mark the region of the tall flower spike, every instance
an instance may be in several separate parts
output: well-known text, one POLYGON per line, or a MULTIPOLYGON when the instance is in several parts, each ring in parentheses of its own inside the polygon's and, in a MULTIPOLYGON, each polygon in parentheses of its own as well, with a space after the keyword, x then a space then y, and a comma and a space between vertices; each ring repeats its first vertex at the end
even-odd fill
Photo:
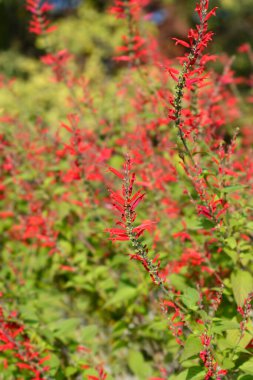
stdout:
POLYGON ((127 157, 124 167, 124 172, 122 173, 113 168, 109 167, 110 171, 123 181, 121 192, 117 192, 111 191, 110 194, 113 206, 120 215, 120 220, 116 223, 120 228, 107 229, 106 232, 110 232, 110 239, 114 241, 116 240, 121 241, 123 240, 130 241, 134 250, 134 253, 130 255, 130 259, 140 261, 145 269, 149 274, 153 282, 158 285, 162 285, 162 281, 159 275, 159 265, 155 265, 154 260, 151 260, 148 256, 148 248, 140 241, 140 237, 144 232, 146 230, 152 230, 154 222, 147 220, 135 227, 134 222, 136 218, 136 209, 145 196, 146 195, 139 190, 133 195, 133 189, 135 181, 135 173, 131 173, 132 164, 131 159, 127 157))
POLYGON ((123 46, 118 47, 118 52, 123 53, 114 58, 116 61, 123 62, 128 62, 135 66, 139 66, 141 62, 145 62, 147 59, 147 44, 145 39, 141 35, 138 24, 144 7, 149 3, 149 0, 115 0, 114 6, 110 8, 110 13, 114 14, 118 18, 125 19, 126 21, 128 32, 128 36, 123 36, 123 46))
POLYGON ((171 327, 176 337, 176 341, 181 345, 181 340, 177 337, 182 334, 182 327, 183 323, 190 330, 190 326, 183 320, 183 314, 180 312, 185 310, 184 306, 176 299, 176 295, 166 285, 160 274, 160 266, 159 255, 157 255, 152 259, 150 258, 147 246, 143 244, 140 238, 144 231, 152 229, 154 222, 147 220, 135 228, 134 224, 136 217, 136 209, 145 196, 140 190, 133 194, 133 189, 135 181, 135 173, 132 173, 132 162, 128 156, 124 165, 124 171, 122 173, 113 168, 109 167, 109 170, 115 175, 123 181, 122 187, 120 192, 110 191, 113 206, 120 215, 120 219, 116 224, 120 227, 118 228, 106 229, 106 232, 110 232, 110 240, 125 240, 130 241, 134 252, 130 254, 130 259, 139 261, 147 272, 148 272, 153 283, 158 286, 167 299, 167 301, 162 301, 173 306, 175 310, 172 318, 171 327), (178 316, 182 317, 180 321, 174 321, 178 316))
MULTIPOLYGON (((183 107, 182 104, 185 88, 191 84, 188 79, 191 73, 195 68, 196 61, 200 59, 203 51, 207 47, 208 43, 212 40, 213 32, 208 31, 208 19, 215 14, 217 7, 208 12, 209 4, 209 0, 200 0, 195 9, 198 14, 200 19, 200 23, 195 30, 191 29, 188 35, 188 42, 176 39, 176 45, 180 44, 191 50, 183 59, 183 68, 177 79, 177 84, 175 90, 175 94, 173 102, 173 109, 169 113, 169 117, 175 121, 175 125, 178 130, 179 139, 183 146, 183 153, 182 151, 181 156, 183 159, 185 154, 189 157, 193 164, 195 164, 194 160, 187 143, 186 138, 182 129, 182 111, 183 107)), ((196 86, 201 80, 201 78, 194 82, 196 86)))
POLYGON ((149 4, 150 0, 115 0, 113 5, 110 9, 110 13, 116 15, 117 18, 126 18, 130 15, 134 18, 138 18, 143 8, 144 7, 149 4))
POLYGON ((54 31, 57 28, 54 26, 50 26, 50 22, 46 15, 47 13, 53 9, 53 6, 47 2, 42 3, 41 5, 41 0, 26 0, 26 8, 31 14, 31 19, 29 23, 29 32, 34 34, 36 35, 40 35, 47 34, 54 31))

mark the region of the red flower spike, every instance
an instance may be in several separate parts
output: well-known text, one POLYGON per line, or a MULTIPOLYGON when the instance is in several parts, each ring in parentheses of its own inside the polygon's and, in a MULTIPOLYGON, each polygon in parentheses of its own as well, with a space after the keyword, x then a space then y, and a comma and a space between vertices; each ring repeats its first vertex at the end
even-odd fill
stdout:
POLYGON ((36 35, 44 35, 52 32, 57 28, 54 26, 49 26, 49 21, 46 16, 47 13, 53 9, 52 5, 46 2, 45 1, 42 5, 40 0, 26 0, 26 8, 31 14, 31 19, 29 25, 29 29, 30 33, 32 33, 36 35))
POLYGON ((112 203, 115 208, 121 212, 121 220, 116 223, 124 228, 118 228, 106 229, 106 232, 110 232, 110 240, 130 240, 135 251, 135 254, 130 254, 130 258, 141 262, 146 271, 149 272, 151 278, 154 283, 158 285, 162 282, 158 273, 159 265, 156 265, 153 261, 148 258, 148 249, 138 238, 147 230, 151 231, 155 222, 147 220, 138 226, 134 227, 133 223, 134 223, 136 216, 135 210, 145 195, 138 191, 132 197, 132 193, 135 179, 135 173, 131 174, 131 170, 132 162, 128 157, 124 165, 124 176, 122 177, 121 173, 112 168, 108 169, 123 181, 122 190, 122 196, 112 191, 111 194, 112 203), (118 204, 113 201, 119 197, 120 196, 118 204))

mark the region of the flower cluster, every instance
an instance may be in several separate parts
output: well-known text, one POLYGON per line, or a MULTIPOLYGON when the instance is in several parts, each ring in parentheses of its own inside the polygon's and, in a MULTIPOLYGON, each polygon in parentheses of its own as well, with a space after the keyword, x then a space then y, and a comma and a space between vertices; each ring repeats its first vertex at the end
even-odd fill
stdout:
POLYGON ((136 19, 138 19, 143 8, 149 4, 150 0, 115 0, 114 5, 110 8, 110 12, 116 16, 118 18, 126 18, 130 16, 136 19))
POLYGON ((201 335, 201 342, 204 348, 204 350, 200 352, 200 357, 204 364, 207 369, 207 374, 206 372, 205 380, 208 380, 213 378, 217 380, 222 380, 227 373, 227 370, 220 368, 212 354, 211 349, 211 344, 212 338, 206 334, 206 332, 201 335))
POLYGON ((114 207, 120 215, 121 219, 116 224, 121 228, 114 228, 106 229, 106 232, 109 232, 112 240, 129 240, 131 243, 135 253, 130 254, 130 258, 141 262, 145 269, 150 275, 155 284, 160 285, 162 281, 159 275, 159 266, 156 265, 157 257, 152 260, 148 258, 148 248, 141 242, 140 237, 144 232, 146 230, 151 231, 153 228, 154 222, 148 220, 144 221, 138 226, 134 227, 134 223, 136 218, 136 212, 135 210, 139 204, 143 199, 145 194, 139 190, 133 195, 133 189, 135 181, 135 173, 131 173, 131 169, 132 163, 130 158, 128 157, 124 166, 124 175, 115 169, 110 167, 109 170, 124 182, 120 194, 114 191, 110 191, 111 200, 114 207))
POLYGON ((46 65, 51 67, 55 77, 55 80, 58 82, 64 81, 67 76, 66 73, 66 64, 69 60, 71 57, 67 50, 62 50, 54 54, 50 54, 50 53, 41 57, 41 61, 46 65))
POLYGON ((50 25, 50 21, 47 17, 47 13, 53 9, 53 6, 47 2, 43 2, 43 4, 42 5, 40 0, 26 0, 26 9, 30 12, 32 16, 29 25, 29 29, 30 33, 37 35, 41 35, 46 34, 53 32, 56 28, 55 26, 50 25))
MULTIPOLYGON (((25 371, 31 374, 33 380, 46 380, 50 378, 46 375, 50 367, 43 365, 48 360, 50 356, 48 355, 42 358, 31 343, 29 338, 26 333, 24 325, 18 321, 17 317, 16 312, 11 312, 10 314, 6 314, 1 306, 0 309, 0 351, 3 355, 12 353, 16 360, 15 366, 22 371, 25 371)), ((8 361, 7 356, 5 360, 5 367, 8 368, 8 361)))

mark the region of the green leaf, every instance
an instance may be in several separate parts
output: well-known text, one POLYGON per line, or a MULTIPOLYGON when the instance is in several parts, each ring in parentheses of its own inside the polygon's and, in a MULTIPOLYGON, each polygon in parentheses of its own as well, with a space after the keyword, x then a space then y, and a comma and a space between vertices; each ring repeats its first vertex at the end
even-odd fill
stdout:
POLYGON ((65 372, 66 376, 72 376, 72 375, 77 373, 77 368, 69 366, 69 367, 66 368, 65 372))
POLYGON ((228 186, 223 188, 222 191, 225 193, 230 193, 238 191, 243 189, 247 186, 245 185, 235 185, 231 186, 228 186))
POLYGON ((68 339, 73 339, 76 333, 78 325, 80 324, 80 322, 79 318, 68 318, 70 319, 58 320, 60 321, 50 323, 48 327, 53 332, 53 336, 64 342, 68 339))
POLYGON ((184 371, 177 375, 172 376, 168 379, 173 380, 203 380, 205 376, 206 372, 207 371, 204 371, 202 367, 196 366, 194 366, 184 371))
POLYGON ((249 222, 246 224, 246 228, 250 230, 251 231, 253 231, 253 222, 251 222, 253 221, 249 222))
POLYGON ((249 344, 252 339, 253 334, 246 331, 244 334, 243 338, 240 340, 241 333, 240 330, 228 330, 226 336, 226 340, 229 345, 230 343, 230 347, 233 348, 236 346, 236 351, 240 351, 245 348, 249 344))
POLYGON ((50 357, 49 360, 46 361, 44 365, 48 365, 50 369, 50 373, 51 375, 55 374, 55 373, 59 367, 60 365, 60 361, 58 357, 53 353, 50 353, 50 357))
POLYGON ((206 370, 205 372, 202 367, 195 366, 190 368, 189 367, 188 372, 186 378, 186 380, 203 380, 206 374, 206 370))
POLYGON ((237 244, 236 239, 234 237, 230 237, 225 240, 228 246, 232 249, 236 248, 237 244))
POLYGON ((198 313, 203 321, 209 320, 208 319, 209 317, 206 311, 202 310, 199 310, 198 313))
POLYGON ((98 374, 96 370, 92 368, 88 368, 90 369, 84 370, 84 379, 88 379, 90 377, 88 376, 93 376, 97 378, 98 374))
POLYGON ((248 374, 253 375, 253 358, 251 358, 251 359, 244 363, 239 367, 242 371, 248 374))
POLYGON ((134 298, 137 294, 137 289, 133 287, 127 286, 123 286, 125 287, 122 287, 108 300, 104 306, 106 307, 110 306, 114 304, 118 304, 121 305, 126 302, 134 298))
POLYGON ((68 241, 64 240, 60 240, 59 243, 60 248, 66 255, 70 254, 72 250, 72 246, 68 241))
POLYGON ((185 305, 190 309, 195 310, 197 310, 197 306, 196 305, 199 300, 199 293, 196 289, 189 287, 187 287, 183 295, 182 296, 182 300, 185 305))
POLYGON ((186 278, 184 276, 177 274, 172 273, 170 277, 170 281, 172 285, 172 286, 181 291, 184 291, 186 286, 186 278))
POLYGON ((200 219, 201 223, 201 228, 208 229, 210 229, 214 227, 215 225, 213 221, 203 218, 200 219))
POLYGON ((235 321, 228 320, 224 319, 220 319, 218 320, 214 320, 214 321, 212 329, 213 332, 217 333, 229 330, 236 330, 240 328, 240 324, 235 321))
POLYGON ((186 218, 187 230, 191 230, 195 231, 201 229, 201 225, 200 220, 196 218, 193 215, 190 219, 186 218))
POLYGON ((96 336, 98 332, 98 326, 96 325, 90 325, 82 328, 81 333, 83 339, 86 343, 90 341, 93 341, 96 336))
POLYGON ((250 273, 246 271, 242 270, 239 270, 231 274, 231 280, 232 288, 235 299, 238 306, 242 306, 243 305, 245 300, 248 296, 253 290, 253 279, 250 273))
POLYGON ((184 348, 180 361, 183 361, 191 357, 198 355, 202 349, 203 348, 199 337, 197 336, 191 335, 187 338, 184 348))
POLYGON ((230 257, 234 264, 237 262, 238 256, 236 252, 236 251, 233 250, 228 248, 224 248, 224 252, 230 257))
POLYGON ((143 355, 138 351, 132 350, 129 352, 128 359, 128 363, 129 367, 134 374, 141 380, 146 380, 151 374, 151 368, 149 364, 144 360, 143 355))
POLYGON ((231 369, 235 367, 235 361, 231 360, 227 358, 226 357, 223 361, 222 366, 223 369, 227 369, 227 370, 231 369))
POLYGON ((245 267, 251 262, 252 258, 252 253, 248 253, 244 254, 243 253, 240 255, 241 261, 241 262, 245 267))

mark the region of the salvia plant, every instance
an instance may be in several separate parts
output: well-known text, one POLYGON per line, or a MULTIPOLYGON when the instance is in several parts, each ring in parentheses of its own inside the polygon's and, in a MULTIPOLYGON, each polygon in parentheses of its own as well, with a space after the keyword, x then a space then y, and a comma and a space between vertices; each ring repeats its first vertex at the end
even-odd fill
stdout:
MULTIPOLYGON (((162 53, 149 20, 148 0, 115 0, 106 15, 98 14, 85 3, 79 14, 87 23, 87 35, 81 34, 88 47, 84 55, 81 47, 75 45, 75 34, 79 34, 80 20, 71 15, 69 30, 63 19, 53 21, 53 3, 37 0, 25 0, 25 6, 30 18, 28 28, 36 40, 40 62, 27 62, 28 80, 39 89, 35 95, 25 81, 0 74, 0 89, 5 93, 1 110, 0 157, 1 278, 0 309, 0 379, 31 379, 35 380, 66 379, 110 380, 130 378, 144 380, 249 380, 253 378, 253 333, 252 316, 253 282, 252 246, 253 236, 253 175, 251 115, 252 93, 252 77, 238 77, 233 67, 236 58, 213 54, 210 46, 215 35, 208 26, 219 10, 207 0, 199 0, 194 8, 199 21, 185 36, 167 42, 177 46, 179 57, 170 59, 162 53), (113 53, 109 71, 105 64, 113 53), (89 29, 91 24, 99 24, 98 30, 89 29)), ((250 45, 246 43, 238 48, 238 54, 253 64, 253 55, 250 45)))

